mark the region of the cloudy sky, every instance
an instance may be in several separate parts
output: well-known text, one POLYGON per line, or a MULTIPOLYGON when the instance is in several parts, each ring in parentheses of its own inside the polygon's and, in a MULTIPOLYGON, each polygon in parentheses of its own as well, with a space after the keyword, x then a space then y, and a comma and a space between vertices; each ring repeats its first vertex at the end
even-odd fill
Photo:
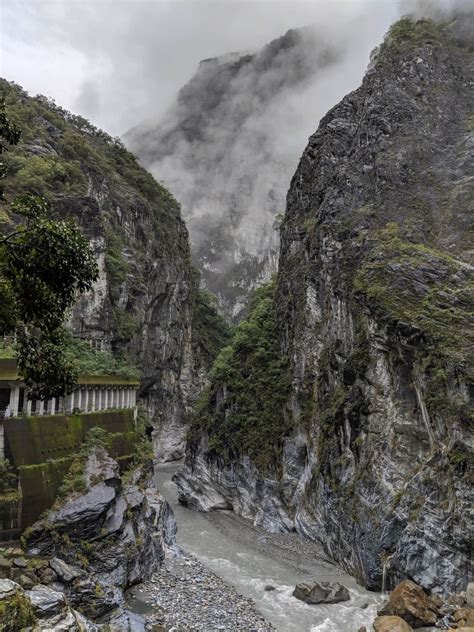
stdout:
POLYGON ((1 56, 0 67, 1 75, 20 84, 32 94, 41 93, 54 98, 58 104, 85 116, 114 135, 121 134, 133 125, 146 119, 158 119, 171 103, 178 89, 194 74, 199 60, 232 51, 258 48, 293 27, 314 23, 344 31, 357 17, 376 14, 378 18, 370 22, 376 26, 366 35, 370 45, 376 45, 385 29, 401 12, 400 3, 407 0, 312 0, 308 1, 236 0, 1 0, 1 56))

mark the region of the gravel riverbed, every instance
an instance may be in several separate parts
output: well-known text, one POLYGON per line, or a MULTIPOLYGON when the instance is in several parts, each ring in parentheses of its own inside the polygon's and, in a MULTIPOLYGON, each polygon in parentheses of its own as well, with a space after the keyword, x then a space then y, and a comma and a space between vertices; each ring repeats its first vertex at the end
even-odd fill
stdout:
POLYGON ((217 631, 264 632, 276 629, 256 611, 254 601, 239 594, 236 590, 202 565, 198 560, 187 554, 180 557, 168 556, 159 572, 154 575, 151 580, 141 585, 129 593, 128 600, 133 609, 141 612, 146 621, 147 630, 167 631, 174 632, 195 631, 212 632, 217 631))

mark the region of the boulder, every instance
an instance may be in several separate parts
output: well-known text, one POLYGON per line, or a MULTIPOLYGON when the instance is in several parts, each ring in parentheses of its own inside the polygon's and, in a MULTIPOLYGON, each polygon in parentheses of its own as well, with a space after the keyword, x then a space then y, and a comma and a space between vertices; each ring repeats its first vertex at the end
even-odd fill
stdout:
POLYGON ((439 612, 437 607, 431 599, 420 586, 409 580, 405 580, 398 585, 391 594, 389 600, 378 612, 378 616, 397 616, 402 618, 414 628, 426 626, 434 625, 438 619, 439 612))
POLYGON ((298 584, 293 592, 293 596, 309 604, 332 604, 350 600, 350 594, 346 587, 337 582, 324 582, 312 581, 298 584))
POLYGON ((460 608, 454 612, 453 617, 454 620, 459 627, 465 626, 470 627, 474 627, 474 609, 465 607, 460 608))
MULTIPOLYGON (((50 561, 50 565, 51 569, 55 572, 60 581, 67 583, 71 582, 78 577, 84 575, 83 571, 78 568, 68 564, 62 560, 54 556, 50 561)), ((55 579, 51 580, 55 582, 55 579)))
POLYGON ((467 587, 466 592, 466 604, 468 608, 474 609, 474 582, 470 582, 467 587))
POLYGON ((380 616, 375 619, 374 625, 374 632, 412 632, 413 628, 405 621, 401 618, 397 616, 380 616))
POLYGON ((16 583, 9 579, 0 579, 0 600, 8 598, 15 594, 16 590, 20 588, 16 583))
POLYGON ((66 602, 65 597, 62 593, 55 591, 49 587, 42 585, 38 585, 26 593, 32 604, 36 615, 41 619, 48 618, 53 616, 62 614, 66 606, 66 602))

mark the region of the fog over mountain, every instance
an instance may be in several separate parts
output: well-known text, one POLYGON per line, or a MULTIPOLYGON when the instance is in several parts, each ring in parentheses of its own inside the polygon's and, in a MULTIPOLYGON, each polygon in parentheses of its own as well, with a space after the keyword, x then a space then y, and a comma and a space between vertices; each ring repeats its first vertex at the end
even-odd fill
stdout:
POLYGON ((201 61, 197 73, 180 91, 176 103, 159 123, 139 126, 126 134, 125 140, 147 168, 173 191, 181 203, 190 230, 195 260, 202 272, 206 286, 218 295, 224 311, 231 317, 238 317, 245 305, 249 291, 276 271, 278 248, 278 215, 284 212, 286 190, 302 150, 315 124, 327 110, 358 82, 367 64, 374 39, 379 39, 385 25, 379 14, 354 20, 348 31, 328 30, 314 25, 292 30, 256 52, 233 53, 201 61))
POLYGON ((436 15, 469 3, 465 0, 439 2, 416 0, 333 2, 315 0, 308 2, 248 2, 195 0, 158 2, 98 0, 92 3, 16 0, 2 4, 2 75, 19 82, 29 91, 44 93, 116 135, 133 128, 126 136, 127 143, 157 179, 165 183, 181 203, 190 230, 195 261, 204 274, 205 284, 219 295, 224 310, 233 318, 240 314, 250 290, 275 270, 278 248, 277 216, 284 211, 286 190, 307 140, 321 118, 343 95, 357 86, 369 62, 371 50, 380 42, 389 25, 403 13, 414 12, 419 16, 436 15))
MULTIPOLYGON (((245 307, 249 292, 276 271, 278 251, 278 216, 284 211, 286 191, 304 146, 321 117, 346 93, 357 86, 369 62, 371 52, 387 28, 388 11, 374 11, 370 9, 342 24, 336 21, 323 27, 319 24, 291 30, 257 51, 235 52, 202 61, 194 77, 180 90, 177 100, 160 121, 137 126, 124 136, 127 144, 149 170, 172 190, 181 203, 190 232, 195 262, 202 272, 204 284, 218 296, 223 311, 232 319, 238 319, 245 307)), ((407 3, 400 8, 411 8, 421 15, 443 11, 441 4, 407 3)))

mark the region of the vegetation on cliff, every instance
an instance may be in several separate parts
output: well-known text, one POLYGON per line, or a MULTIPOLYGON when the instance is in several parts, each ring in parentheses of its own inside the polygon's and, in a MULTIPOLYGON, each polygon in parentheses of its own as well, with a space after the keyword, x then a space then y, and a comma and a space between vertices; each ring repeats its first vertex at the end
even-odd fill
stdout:
POLYGON ((259 466, 269 468, 276 465, 284 436, 288 430, 288 420, 284 413, 284 404, 290 392, 291 378, 289 370, 289 360, 281 353, 275 316, 274 298, 275 294, 275 280, 256 290, 250 302, 248 317, 236 327, 229 345, 222 350, 215 360, 211 372, 211 384, 196 407, 190 436, 199 434, 199 430, 205 430, 209 437, 209 447, 227 460, 237 458, 242 454, 249 454, 259 466))
MULTIPOLYGON (((20 372, 32 396, 44 398, 58 397, 71 390, 76 378, 74 367, 68 363, 65 354, 63 323, 78 294, 90 290, 99 272, 90 246, 72 219, 61 220, 51 217, 50 209, 42 197, 26 193, 15 197, 11 205, 5 207, 0 222, 0 280, 1 296, 0 319, 0 335, 14 335, 16 339, 15 350, 20 372)), ((6 152, 8 144, 17 145, 22 131, 6 116, 4 100, 0 105, 0 153, 6 152)), ((8 170, 3 163, 0 175, 3 179, 8 170)), ((4 189, 2 181, 1 197, 4 189)))

